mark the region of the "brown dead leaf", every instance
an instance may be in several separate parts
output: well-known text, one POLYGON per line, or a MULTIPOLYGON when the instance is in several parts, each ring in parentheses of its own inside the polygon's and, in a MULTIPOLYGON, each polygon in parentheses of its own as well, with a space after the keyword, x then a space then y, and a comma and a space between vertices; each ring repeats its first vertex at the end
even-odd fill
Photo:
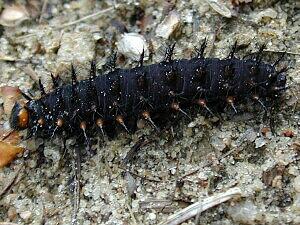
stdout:
POLYGON ((0 168, 1 168, 9 164, 18 154, 23 152, 24 150, 24 148, 14 145, 11 144, 3 141, 0 141, 0 168))
POLYGON ((15 145, 19 144, 21 141, 21 137, 18 131, 14 130, 8 130, 3 127, 4 126, 0 126, 0 140, 10 144, 15 145))

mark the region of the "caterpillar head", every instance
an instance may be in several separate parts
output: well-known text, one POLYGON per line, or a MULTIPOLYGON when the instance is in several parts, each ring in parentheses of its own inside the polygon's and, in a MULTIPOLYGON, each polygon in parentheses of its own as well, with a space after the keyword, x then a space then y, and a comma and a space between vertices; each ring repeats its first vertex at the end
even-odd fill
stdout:
POLYGON ((23 130, 28 128, 29 120, 29 113, 28 109, 17 102, 16 102, 12 110, 10 118, 10 127, 16 130, 23 130))

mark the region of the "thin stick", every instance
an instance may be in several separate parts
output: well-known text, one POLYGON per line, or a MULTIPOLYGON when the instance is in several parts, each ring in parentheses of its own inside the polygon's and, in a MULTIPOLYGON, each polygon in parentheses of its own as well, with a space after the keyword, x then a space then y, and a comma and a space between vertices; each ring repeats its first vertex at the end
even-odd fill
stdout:
POLYGON ((0 222, 0 225, 19 225, 17 223, 7 222, 0 222))
POLYGON ((129 212, 132 219, 134 225, 137 225, 138 224, 132 209, 130 205, 126 202, 126 206, 129 212))
POLYGON ((77 20, 63 24, 60 26, 54 28, 59 29, 74 25, 81 22, 92 18, 95 19, 96 19, 96 17, 104 13, 105 13, 109 12, 118 7, 118 5, 114 5, 116 6, 113 6, 103 10, 97 12, 81 18, 77 20))
POLYGON ((73 212, 71 225, 76 225, 78 221, 77 220, 77 215, 79 210, 80 204, 80 186, 81 168, 81 161, 80 150, 78 145, 77 144, 74 148, 74 155, 75 161, 73 166, 74 172, 74 190, 73 197, 74 199, 73 212))
POLYGON ((241 196, 241 192, 240 188, 236 187, 234 187, 222 193, 219 193, 212 196, 208 197, 205 199, 195 203, 189 206, 170 216, 164 221, 158 224, 161 225, 178 225, 204 211, 215 206, 227 201, 233 198, 241 196))
MULTIPOLYGON (((114 5, 116 6, 113 6, 103 10, 97 12, 84 17, 74 21, 63 24, 59 26, 53 27, 53 29, 57 30, 65 28, 69 26, 71 26, 86 20, 91 19, 96 19, 96 17, 101 15, 102 14, 109 12, 117 8, 118 8, 119 5, 114 5)), ((25 38, 29 38, 37 35, 36 31, 35 33, 27 34, 26 34, 22 36, 17 37, 17 40, 25 38)))
POLYGON ((265 52, 269 52, 280 53, 284 53, 294 55, 300 55, 300 53, 288 51, 276 50, 266 49, 262 51, 265 52))
POLYGON ((46 10, 48 2, 48 0, 44 0, 41 12, 39 20, 39 23, 41 23, 43 16, 43 15, 46 10))
POLYGON ((118 168, 131 174, 132 175, 133 175, 142 179, 147 180, 153 182, 161 182, 161 180, 157 178, 152 178, 148 176, 143 176, 136 173, 127 169, 122 167, 123 166, 119 166, 118 168))

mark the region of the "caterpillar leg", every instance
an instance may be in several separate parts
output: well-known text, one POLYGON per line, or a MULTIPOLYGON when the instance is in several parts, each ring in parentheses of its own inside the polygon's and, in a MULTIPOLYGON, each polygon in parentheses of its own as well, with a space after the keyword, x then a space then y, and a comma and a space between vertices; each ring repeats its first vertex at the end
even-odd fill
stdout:
POLYGON ((201 45, 200 49, 196 48, 195 50, 197 54, 196 57, 196 58, 203 59, 204 57, 204 52, 207 46, 207 39, 205 38, 201 45))
POLYGON ((174 44, 169 45, 166 50, 164 60, 162 61, 168 62, 172 61, 172 57, 174 52, 175 44, 177 43, 172 43, 174 44))

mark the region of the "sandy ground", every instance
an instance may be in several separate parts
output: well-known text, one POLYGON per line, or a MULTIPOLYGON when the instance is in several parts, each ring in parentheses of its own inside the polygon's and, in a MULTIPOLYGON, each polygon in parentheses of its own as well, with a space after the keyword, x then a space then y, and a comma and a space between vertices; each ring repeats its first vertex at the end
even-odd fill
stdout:
MULTIPOLYGON (((123 30, 143 35, 149 46, 149 51, 154 53, 148 63, 160 62, 164 55, 164 50, 168 43, 176 41, 175 58, 188 58, 206 36, 208 40, 207 57, 226 57, 235 41, 246 47, 237 53, 240 57, 258 50, 260 44, 265 43, 269 52, 265 53, 266 60, 273 62, 281 55, 277 52, 288 51, 280 66, 286 65, 290 68, 288 72, 288 84, 290 88, 283 97, 281 106, 275 116, 276 126, 274 135, 269 130, 269 124, 262 112, 239 112, 236 116, 223 115, 225 121, 220 121, 215 118, 206 118, 200 114, 191 121, 181 119, 159 136, 148 125, 134 134, 120 134, 116 139, 109 141, 95 140, 93 147, 96 151, 91 155, 84 154, 81 165, 80 207, 77 216, 78 224, 156 224, 165 221, 167 217, 196 202, 234 187, 241 188, 242 196, 218 205, 188 220, 183 224, 300 224, 300 219, 299 110, 300 56, 299 28, 300 24, 300 4, 295 1, 258 1, 234 7, 228 0, 223 8, 212 3, 221 1, 142 1, 138 3, 130 0, 116 3, 112 1, 60 1, 52 0, 42 13, 41 19, 30 19, 11 27, 3 26, 0 39, 0 79, 1 85, 17 86, 23 91, 38 95, 36 81, 39 76, 47 89, 51 90, 50 73, 59 74, 63 80, 70 81, 69 68, 70 62, 75 62, 81 80, 87 77, 88 63, 95 55, 100 69, 121 39, 123 30), (172 10, 180 15, 179 26, 167 40, 157 34, 157 28, 172 10), (138 151, 131 163, 125 165, 121 162, 142 136, 146 137, 147 144, 138 151), (98 12, 98 14, 81 21, 76 20, 98 12), (293 131, 293 137, 285 137, 286 131, 293 131), (4 56, 12 57, 9 61, 4 56)), ((17 176, 17 180, 0 199, 0 222, 10 222, 14 224, 71 224, 74 192, 72 151, 75 140, 67 140, 68 154, 62 154, 60 140, 29 140, 22 143, 29 149, 25 154, 0 171, 0 190, 6 186, 10 179, 17 176)), ((132 67, 137 64, 126 57, 118 55, 119 67, 132 67)), ((3 115, 2 123, 8 122, 7 116, 3 115)), ((6 5, 0 0, 0 7, 6 5)))

